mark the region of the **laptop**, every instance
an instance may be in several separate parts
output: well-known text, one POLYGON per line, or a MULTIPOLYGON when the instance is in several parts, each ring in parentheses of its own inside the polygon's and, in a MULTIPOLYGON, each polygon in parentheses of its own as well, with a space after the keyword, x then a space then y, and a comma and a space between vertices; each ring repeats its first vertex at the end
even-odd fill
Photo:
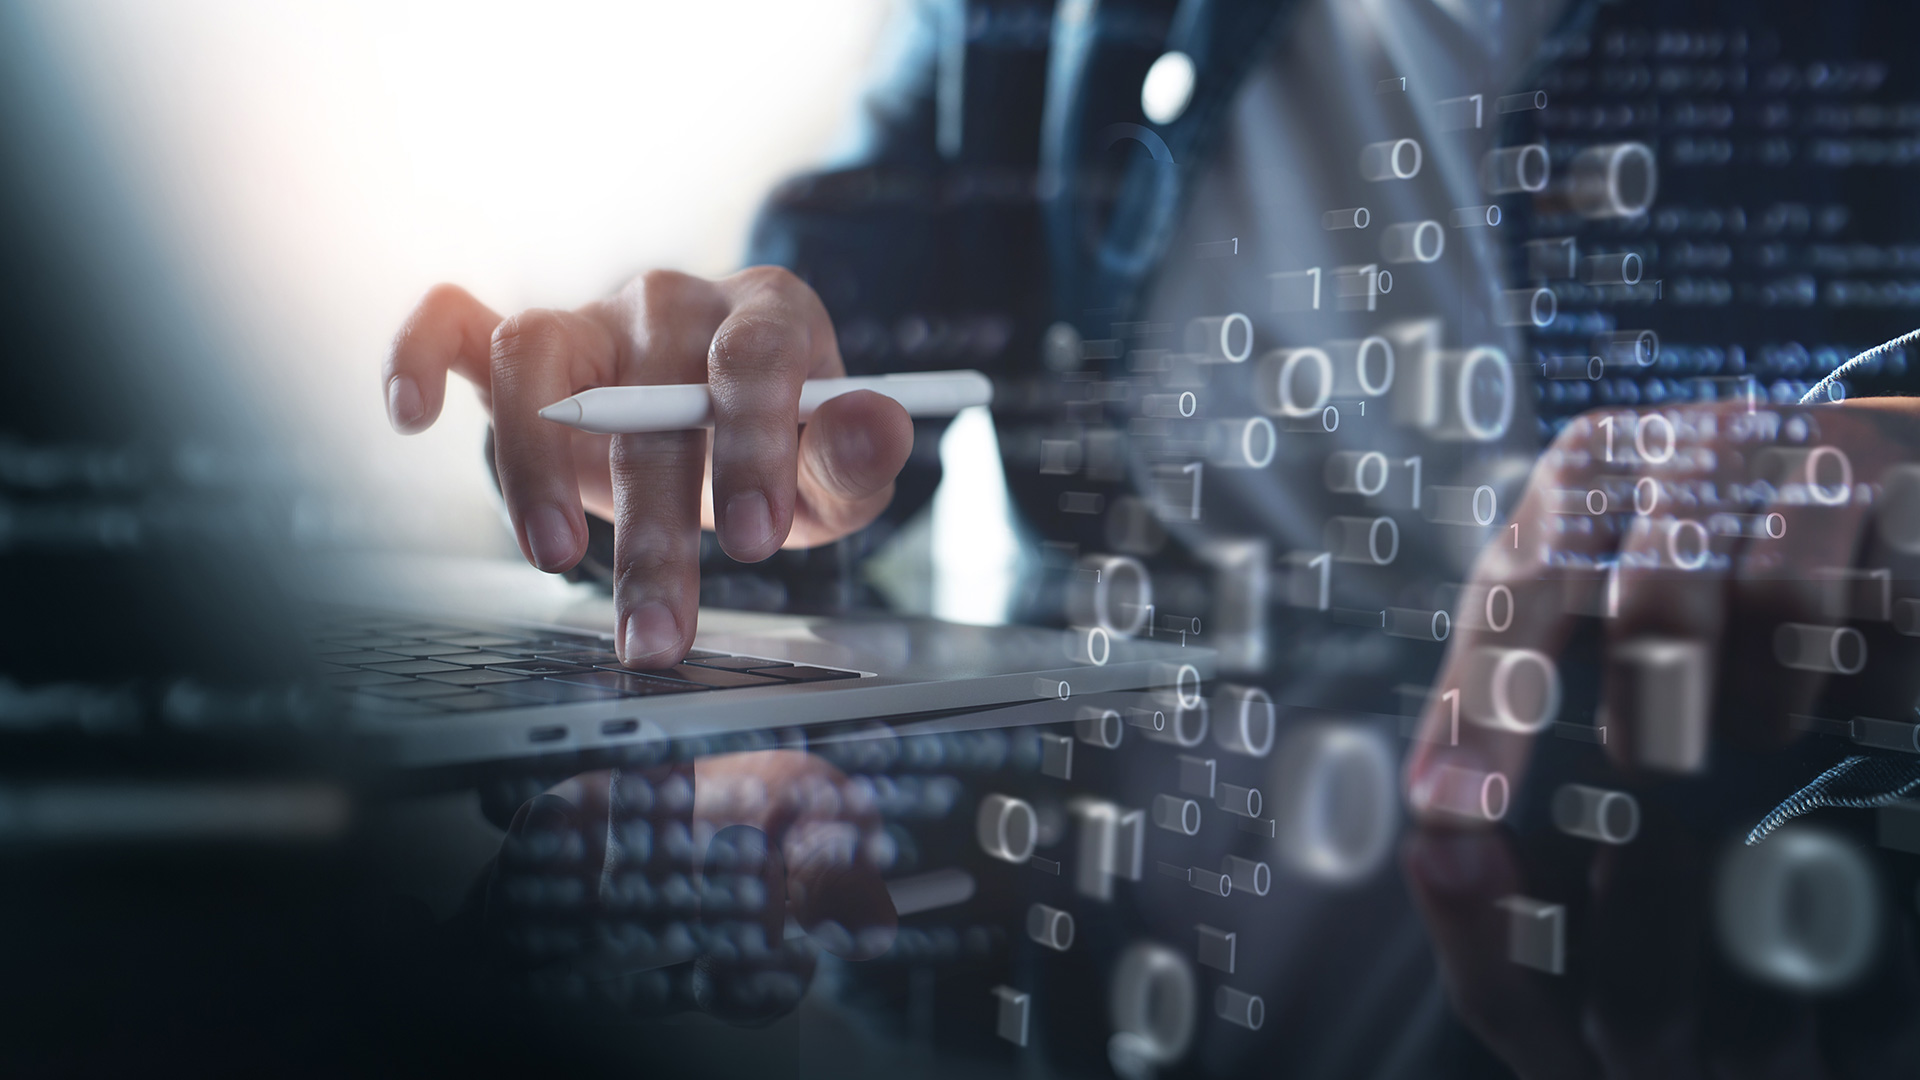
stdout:
POLYGON ((695 647, 681 664, 643 672, 622 667, 613 651, 611 599, 554 583, 561 604, 530 603, 495 583, 542 577, 528 568, 455 559, 428 570, 416 564, 399 574, 357 574, 362 584, 405 578, 417 593, 396 606, 328 609, 307 634, 324 680, 343 696, 352 732, 372 747, 380 764, 406 770, 436 770, 563 756, 573 763, 675 740, 811 730, 882 719, 954 726, 1006 726, 1079 720, 1136 724, 1159 734, 1180 724, 1180 710, 1202 710, 1201 689, 1215 675, 1216 653, 1171 637, 1125 639, 1098 630, 966 625, 891 615, 797 616, 702 608, 695 647), (439 596, 500 598, 439 607, 439 596))

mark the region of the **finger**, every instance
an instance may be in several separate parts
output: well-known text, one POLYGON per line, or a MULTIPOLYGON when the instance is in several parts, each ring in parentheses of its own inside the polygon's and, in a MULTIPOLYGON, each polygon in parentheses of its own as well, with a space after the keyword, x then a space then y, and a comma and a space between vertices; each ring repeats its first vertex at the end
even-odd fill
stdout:
MULTIPOLYGON (((617 651, 629 666, 665 666, 678 661, 690 646, 696 627, 698 591, 698 551, 708 435, 696 431, 619 436, 610 440, 609 496, 615 528, 617 651)), ((617 382, 634 385, 697 383, 706 379, 708 353, 715 332, 729 312, 728 300, 712 282, 676 272, 652 271, 635 279, 610 301, 582 309, 595 321, 616 328, 621 342, 617 382)))
POLYGON ((501 488, 523 555, 535 566, 550 573, 570 569, 585 552, 587 534, 574 462, 572 429, 541 418, 537 411, 583 388, 612 382, 616 347, 603 324, 574 313, 537 310, 520 313, 500 323, 493 336, 490 363, 497 466, 501 488))
POLYGON ((872 852, 880 821, 869 800, 863 800, 837 768, 820 758, 798 751, 761 751, 700 759, 697 815, 704 823, 752 825, 779 842, 786 862, 788 910, 822 947, 846 959, 867 959, 887 951, 897 929, 897 914, 872 852))
POLYGON ((585 859, 585 839, 596 830, 583 822, 579 807, 559 794, 545 791, 522 804, 509 826, 486 887, 485 925, 490 937, 518 963, 532 968, 579 955, 580 935, 566 932, 578 925, 589 885, 599 870, 585 859))
POLYGON ((1909 455, 1915 430, 1908 419, 1886 409, 1820 407, 1790 412, 1781 431, 1799 433, 1748 451, 1751 489, 1773 496, 1742 521, 1743 551, 1735 566, 1731 645, 1759 659, 1743 679, 1724 679, 1730 706, 1721 715, 1730 722, 1727 736, 1746 748, 1776 746, 1796 737, 1796 715, 1819 711, 1831 716, 1873 716, 1905 711, 1913 698, 1907 644, 1891 631, 1895 577, 1906 577, 1897 554, 1869 541, 1868 525, 1877 496, 1872 485, 1909 455))
POLYGON ((706 434, 703 430, 615 436, 613 440, 611 468, 615 506, 615 594, 618 622, 615 648, 624 664, 634 667, 664 667, 680 661, 690 647, 696 631, 699 594, 699 501, 706 451, 706 434))
POLYGON ((880 956, 890 948, 897 931, 897 912, 879 870, 872 864, 867 830, 850 821, 809 820, 799 822, 786 836, 789 907, 797 921, 826 950, 845 959, 860 960, 880 956))
POLYGON ((389 421, 397 431, 410 434, 425 429, 436 420, 444 404, 446 374, 452 370, 476 384, 484 395, 489 392, 490 340, 501 317, 458 286, 443 283, 430 290, 404 321, 393 342, 383 366, 382 378, 389 421))
POLYGON ((1499 903, 1521 891, 1519 876, 1504 839, 1493 833, 1421 830, 1410 838, 1403 856, 1412 891, 1433 943, 1445 985, 1462 1021, 1522 1078, 1578 1078, 1598 1075, 1597 1064, 1587 1050, 1568 989, 1546 974, 1520 966, 1510 955, 1510 920, 1518 916, 1499 903))
POLYGON ((1738 539, 1714 533, 1696 511, 1683 515, 1653 513, 1630 518, 1607 604, 1602 692, 1595 723, 1609 755, 1624 765, 1670 772, 1691 772, 1703 767, 1728 616, 1731 570, 1738 548, 1738 539))
POLYGON ((798 404, 802 383, 810 376, 838 376, 844 372, 829 318, 814 292, 788 271, 764 266, 746 271, 720 284, 733 300, 733 311, 713 335, 707 377, 713 400, 713 505, 718 538, 727 555, 747 563, 764 559, 783 545, 791 527, 795 508, 798 435, 798 404))
POLYGON ((894 480, 913 449, 914 427, 905 409, 894 400, 873 392, 859 391, 826 401, 813 415, 800 437, 797 507, 789 545, 811 546, 836 540, 871 523, 892 499, 894 480))
POLYGON ((1587 513, 1584 497, 1595 475, 1606 468, 1605 435, 1591 415, 1575 419, 1542 455, 1510 520, 1519 531, 1497 530, 1457 601, 1449 649, 1425 708, 1407 771, 1408 802, 1422 820, 1460 825, 1499 819, 1522 776, 1535 734, 1555 719, 1559 694, 1556 659, 1582 617, 1595 615, 1618 538, 1611 517, 1587 513))
POLYGON ((817 968, 817 953, 801 940, 785 941, 787 872, 781 847, 754 826, 735 824, 720 829, 708 844, 702 878, 703 927, 709 941, 726 941, 727 947, 711 947, 694 963, 694 1000, 703 1011, 733 1024, 759 1025, 785 1014, 797 1006, 817 968))

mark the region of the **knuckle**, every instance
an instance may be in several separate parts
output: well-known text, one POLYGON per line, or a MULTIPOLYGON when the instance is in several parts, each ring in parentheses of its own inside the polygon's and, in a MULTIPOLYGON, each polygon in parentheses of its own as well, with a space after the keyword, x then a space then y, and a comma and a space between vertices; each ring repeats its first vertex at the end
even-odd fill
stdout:
POLYGON ((635 341, 666 347, 673 351, 701 352, 705 350, 711 329, 724 315, 724 306, 713 283, 698 277, 674 271, 655 269, 641 274, 624 289, 617 306, 635 341))
POLYGON ((743 481, 753 481, 758 486, 774 489, 791 488, 795 482, 794 456, 798 441, 786 424, 762 416, 739 415, 722 428, 716 428, 712 457, 718 483, 724 488, 743 481))
POLYGON ((560 347, 566 332, 564 324, 557 312, 536 309, 518 313, 505 319, 495 328, 492 338, 492 351, 497 362, 509 364, 529 358, 551 355, 560 347))
POLYGON ((744 315, 735 318, 717 332, 713 340, 712 355, 717 367, 723 370, 761 371, 774 370, 801 363, 806 355, 805 329, 789 319, 763 315, 744 315))
POLYGON ((510 506, 525 509, 548 493, 551 476, 547 471, 548 461, 538 447, 530 446, 524 438, 518 438, 504 431, 496 441, 496 468, 503 496, 510 506))
POLYGON ((644 314, 668 313, 684 307, 691 295, 705 283, 700 279, 672 270, 655 269, 644 272, 635 279, 628 288, 639 309, 644 314))
POLYGON ((389 347, 385 371, 389 377, 409 354, 422 347, 430 347, 433 342, 447 335, 451 329, 449 321, 470 298, 460 286, 442 282, 429 289, 414 307, 397 331, 389 347))
POLYGON ((630 543, 623 546, 617 561, 614 584, 617 595, 632 595, 650 586, 677 579, 686 570, 686 561, 677 551, 669 550, 670 546, 650 543, 630 543))
POLYGON ((610 445, 612 475, 622 484, 639 484, 647 477, 680 477, 697 476, 705 460, 707 440, 704 433, 697 431, 614 436, 610 445))
POLYGON ((805 281, 788 269, 777 265, 757 265, 740 271, 736 279, 752 290, 766 292, 785 297, 812 297, 812 291, 805 281))
POLYGON ((464 304, 471 298, 468 292, 460 286, 449 282, 442 282, 434 285, 427 291, 420 302, 419 307, 428 310, 442 310, 464 304))
POLYGON ((1571 422, 1564 424, 1551 441, 1548 450, 1562 452, 1583 447, 1595 423, 1606 415, 1605 410, 1592 410, 1579 415, 1571 422))

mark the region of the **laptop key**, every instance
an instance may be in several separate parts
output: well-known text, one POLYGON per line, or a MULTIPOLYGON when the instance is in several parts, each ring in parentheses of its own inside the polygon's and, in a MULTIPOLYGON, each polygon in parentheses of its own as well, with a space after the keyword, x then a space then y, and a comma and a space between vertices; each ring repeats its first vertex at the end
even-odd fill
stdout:
POLYGON ((359 650, 359 651, 328 653, 316 653, 317 657, 325 662, 347 666, 362 666, 381 663, 387 663, 408 660, 405 656, 390 652, 359 650))
POLYGON ((686 664, 681 664, 661 669, 635 669, 648 676, 679 681, 717 689, 777 685, 777 681, 754 674, 686 664))
POLYGON ((762 670, 758 673, 777 679, 795 682, 808 682, 855 678, 861 677, 854 672, 802 665, 762 670))
POLYGON ((699 666, 727 670, 755 670, 759 669, 792 666, 789 662, 752 657, 736 656, 705 658, 694 658, 690 655, 687 663, 699 666))
POLYGON ((444 643, 462 647, 481 648, 509 647, 530 644, 530 638, 495 634, 477 633, 451 636, 440 640, 444 643))
POLYGON ((516 682, 529 677, 485 669, 468 669, 454 672, 421 675, 423 680, 458 686, 478 686, 493 683, 516 682))
POLYGON ((491 670, 529 677, 544 677, 564 675, 592 670, 589 666, 546 660, 530 659, 526 660, 515 660, 488 665, 491 670))
POLYGON ((468 667, 490 667, 495 665, 517 663, 525 658, 504 653, 486 651, 468 654, 445 655, 433 658, 440 662, 455 663, 468 667))
POLYGON ((417 699, 449 695, 464 692, 465 687, 415 680, 405 680, 399 683, 374 685, 359 688, 362 693, 376 696, 401 699, 417 699))
POLYGON ((393 674, 408 675, 417 675, 465 670, 461 665, 430 660, 408 660, 398 662, 365 665, 366 669, 393 674))
POLYGON ((473 691, 449 697, 428 698, 426 703, 436 708, 456 712, 467 712, 530 707, 534 703, 487 692, 473 691))
POLYGON ((731 654, 698 648, 688 650, 687 659, 715 659, 726 658, 731 654))
POLYGON ((618 659, 617 654, 606 650, 554 649, 535 653, 538 659, 591 666, 609 663, 616 663, 618 659))
POLYGON ((619 690, 561 682, 548 679, 532 679, 520 682, 487 686, 487 692, 521 699, 528 703, 553 704, 599 700, 612 700, 626 696, 619 690))
POLYGON ((347 688, 403 683, 412 681, 403 676, 369 671, 349 671, 326 675, 326 681, 333 686, 347 688))
POLYGON ((418 642, 392 646, 386 650, 417 658, 430 658, 444 656, 451 658, 461 654, 475 654, 478 650, 467 647, 434 642, 418 642))
POLYGON ((643 696, 700 691, 712 688, 696 684, 648 677, 638 674, 607 670, 595 670, 555 677, 554 681, 620 691, 624 694, 643 696))
POLYGON ((419 716, 435 715, 435 711, 412 701, 375 697, 362 694, 355 694, 348 698, 349 708, 358 712, 392 715, 419 716))

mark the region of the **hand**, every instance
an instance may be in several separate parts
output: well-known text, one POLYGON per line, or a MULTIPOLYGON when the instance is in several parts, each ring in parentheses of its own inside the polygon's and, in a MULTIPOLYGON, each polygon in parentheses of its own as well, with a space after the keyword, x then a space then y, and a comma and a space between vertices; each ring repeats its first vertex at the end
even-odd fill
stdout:
POLYGON ((1618 847, 1564 838, 1557 851, 1533 842, 1524 861, 1504 830, 1425 829, 1411 837, 1404 852, 1408 879, 1436 951, 1443 981, 1460 1020, 1522 1080, 1629 1080, 1644 1078, 1884 1076, 1908 1071, 1920 1044, 1920 973, 1904 933, 1883 928, 1877 958, 1840 999, 1783 991, 1737 973, 1724 955, 1715 924, 1717 845, 1735 837, 1702 834, 1686 814, 1657 815, 1630 845, 1618 847), (1509 914, 1498 902, 1507 896, 1545 893, 1564 905, 1565 972, 1556 976, 1522 966, 1510 957, 1509 914))
POLYGON ((1710 736, 1751 750, 1778 747, 1798 735, 1795 717, 1811 711, 1823 693, 1856 714, 1902 714, 1913 699, 1912 639, 1891 632, 1889 607, 1920 548, 1919 499, 1889 471, 1920 455, 1920 409, 1913 399, 1888 399, 1836 407, 1748 410, 1742 402, 1661 410, 1595 412, 1572 421, 1541 458, 1514 515, 1484 551, 1457 604, 1448 654, 1427 704, 1408 774, 1410 802, 1422 817, 1459 824, 1497 819, 1520 787, 1536 736, 1562 718, 1562 663, 1594 666, 1601 691, 1594 732, 1614 762, 1629 772, 1691 773, 1704 767, 1710 736), (1598 657, 1563 658, 1581 625, 1598 621, 1598 657))
MULTIPOLYGON (((1894 469, 1920 456, 1920 409, 1911 398, 1748 412, 1745 403, 1589 414, 1573 421, 1540 459, 1509 525, 1497 532, 1459 598, 1447 655, 1423 716, 1406 783, 1420 826, 1405 848, 1408 876, 1460 1017, 1521 1077, 1823 1075, 1837 1046, 1866 1061, 1897 1051, 1912 1034, 1859 1038, 1832 1030, 1830 1011, 1730 976, 1714 947, 1712 885, 1716 849, 1752 824, 1654 816, 1625 847, 1549 835, 1528 840, 1526 862, 1506 830, 1483 829, 1520 796, 1536 738, 1553 724, 1586 719, 1563 706, 1562 670, 1593 669, 1601 700, 1593 719, 1620 785, 1705 769, 1711 743, 1764 750, 1798 737, 1797 714, 1902 716, 1913 699, 1912 639, 1893 633, 1887 621, 1920 549, 1915 493, 1894 469), (1565 907, 1566 974, 1529 971, 1508 957, 1510 914, 1499 902, 1513 894, 1543 896, 1565 907), (1728 1023, 1765 1014, 1765 1024, 1728 1023)), ((1904 962, 1897 982, 1910 1010, 1915 974, 1904 962)))
POLYGON ((805 992, 820 948, 854 961, 878 956, 891 946, 897 919, 878 864, 889 850, 872 804, 831 765, 802 751, 764 751, 703 757, 690 764, 598 771, 578 775, 528 800, 514 816, 499 854, 475 893, 486 934, 510 969, 525 972, 539 993, 606 1004, 627 1015, 646 1016, 698 1009, 737 1022, 767 1021, 790 1010, 805 992), (808 933, 788 938, 789 916, 808 933))
POLYGON ((531 310, 503 319, 463 290, 446 284, 431 290, 402 325, 385 365, 384 384, 390 422, 403 434, 424 430, 440 415, 448 370, 473 382, 493 419, 499 481, 522 552, 535 567, 554 573, 573 567, 586 552, 584 508, 615 523, 616 650, 628 666, 664 666, 680 661, 696 636, 699 528, 713 528, 728 556, 758 562, 783 546, 806 547, 838 539, 872 522, 886 506, 913 443, 912 422, 896 401, 863 391, 826 402, 801 431, 797 403, 803 380, 845 374, 829 315, 814 292, 789 271, 757 266, 716 282, 661 270, 644 274, 612 297, 571 311, 531 310), (715 403, 711 454, 703 430, 608 437, 583 433, 538 417, 538 410, 584 389, 605 385, 708 383, 715 403))

